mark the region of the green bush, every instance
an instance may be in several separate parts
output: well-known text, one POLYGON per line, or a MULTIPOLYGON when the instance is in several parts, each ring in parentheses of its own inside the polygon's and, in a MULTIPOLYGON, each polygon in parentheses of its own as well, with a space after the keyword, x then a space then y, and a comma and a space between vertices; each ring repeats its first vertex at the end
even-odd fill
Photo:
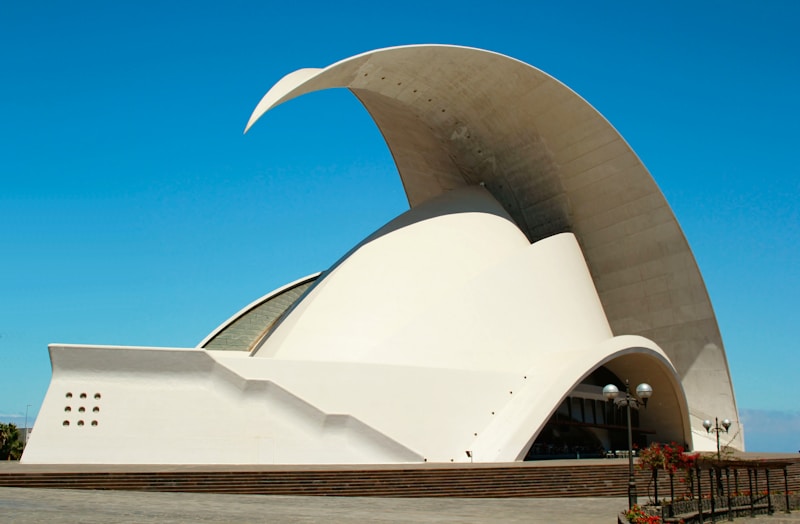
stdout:
POLYGON ((16 425, 10 423, 8 424, 0 423, 0 460, 19 460, 22 454, 24 446, 23 442, 20 439, 19 431, 16 425))

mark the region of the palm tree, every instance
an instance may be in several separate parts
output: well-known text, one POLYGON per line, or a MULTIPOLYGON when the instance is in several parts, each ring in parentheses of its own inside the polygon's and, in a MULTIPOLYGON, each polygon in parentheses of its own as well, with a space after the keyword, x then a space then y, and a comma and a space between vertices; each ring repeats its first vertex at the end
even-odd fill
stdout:
POLYGON ((21 441, 18 429, 16 425, 11 423, 7 424, 0 423, 0 460, 17 460, 21 457, 24 446, 23 442, 21 441))

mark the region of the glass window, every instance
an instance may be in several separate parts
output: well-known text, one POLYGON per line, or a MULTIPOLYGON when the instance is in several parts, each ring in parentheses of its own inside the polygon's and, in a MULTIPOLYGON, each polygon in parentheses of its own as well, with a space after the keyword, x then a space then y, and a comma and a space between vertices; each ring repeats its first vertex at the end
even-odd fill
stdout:
POLYGON ((584 422, 591 424, 595 424, 594 401, 589 399, 583 399, 584 411, 584 422))
POLYGON ((606 402, 599 400, 595 400, 595 406, 596 424, 606 424, 605 410, 606 408, 606 402))
POLYGON ((583 399, 576 397, 571 397, 571 420, 579 422, 584 422, 583 403, 583 399))
POLYGON ((557 411, 556 416, 557 420, 561 421, 565 421, 569 420, 570 416, 569 403, 569 397, 562 402, 557 411))

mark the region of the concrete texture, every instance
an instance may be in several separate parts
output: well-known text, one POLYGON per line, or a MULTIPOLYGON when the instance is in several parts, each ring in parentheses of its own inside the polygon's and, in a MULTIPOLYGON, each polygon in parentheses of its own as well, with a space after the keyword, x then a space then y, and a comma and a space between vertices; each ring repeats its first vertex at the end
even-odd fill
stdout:
MULTIPOLYGON (((246 523, 255 522, 288 523, 320 522, 333 523, 369 522, 378 523, 559 523, 582 524, 615 523, 617 514, 625 508, 626 498, 524 499, 406 499, 372 498, 308 497, 98 491, 0 488, 0 521, 7 523, 39 523, 56 524, 80 522, 85 524, 104 523, 176 523, 193 522, 216 523, 246 523)), ((779 513, 751 518, 737 518, 736 522, 768 522, 772 524, 800 524, 800 511, 789 514, 779 513)))
MULTIPOLYGON (((281 80, 260 102, 247 127, 273 106, 308 92, 334 87, 348 87, 373 116, 395 159, 412 208, 363 241, 307 288, 275 293, 257 309, 248 308, 196 348, 137 348, 54 344, 49 347, 54 376, 23 459, 25 463, 344 464, 509 462, 520 460, 567 396, 592 406, 590 417, 576 411, 568 416, 593 432, 584 446, 618 450, 624 435, 608 416, 594 417, 603 388, 591 374, 601 366, 615 376, 617 384, 648 382, 655 392, 646 410, 639 410, 638 431, 652 441, 688 443, 696 451, 714 450, 714 436, 701 427, 704 418, 738 418, 724 352, 702 279, 675 218, 651 177, 618 133, 592 107, 559 82, 533 67, 494 53, 452 46, 412 46, 368 52, 320 70, 302 70, 281 80), (159 443, 151 441, 152 428, 159 428, 159 443)), ((734 421, 729 446, 743 449, 742 429, 734 421)))
MULTIPOLYGON (((26 463, 175 464, 341 464, 509 462, 522 459, 555 408, 594 369, 602 365, 619 377, 633 378, 642 373, 657 392, 640 421, 662 442, 690 440, 688 408, 677 374, 663 351, 649 340, 630 336, 613 337, 577 240, 571 233, 561 233, 531 244, 486 189, 476 186, 457 189, 417 206, 371 236, 320 278, 254 353, 186 348, 134 348, 95 346, 50 345, 53 379, 22 461, 26 463), (152 427, 160 428, 158 446, 151 440, 152 427)), ((230 326, 248 348, 265 328, 248 326, 248 314, 230 326)), ((581 388, 579 397, 603 403, 602 386, 594 384, 581 388)), ((596 433, 597 446, 615 450, 608 426, 596 433)))
MULTIPOLYGON (((317 497, 144 492, 8 488, 0 488, 0 523, 122 523, 231 522, 246 523, 253 522, 292 523, 308 522, 445 523, 519 522, 534 523, 570 523, 575 524, 614 523, 618 513, 626 508, 627 497, 561 498, 515 498, 493 499, 343 497, 317 497)), ((66 465, 27 465, 11 461, 0 463, 0 473, 26 472, 41 473, 116 471, 140 472, 147 471, 203 470, 250 471, 264 469, 264 466, 241 466, 234 468, 218 466, 66 465)), ((737 518, 736 522, 766 521, 775 524, 800 524, 800 510, 790 514, 780 513, 754 518, 737 518)), ((788 460, 797 458, 795 454, 771 454, 749 453, 737 457, 752 460, 788 460)), ((598 461, 610 465, 626 461, 619 458, 598 461)), ((592 462, 570 460, 551 463, 587 463, 592 462)), ((309 466, 294 466, 290 469, 305 470, 309 466)), ((432 465, 418 465, 426 469, 432 465)))
POLYGON ((174 493, 158 493, 0 488, 0 521, 11 523, 141 523, 153 522, 166 523, 199 522, 213 523, 250 522, 292 523, 315 522, 339 523, 362 522, 387 523, 474 523, 494 522, 515 523, 549 523, 568 522, 574 524, 614 523, 618 512, 625 508, 626 498, 536 499, 400 499, 378 498, 302 497, 246 495, 221 495, 174 493))
MULTIPOLYGON (((652 340, 665 351, 679 373, 690 407, 691 441, 695 450, 714 451, 716 442, 702 429, 702 420, 719 416, 735 420, 730 447, 745 449, 721 334, 700 271, 679 225, 660 190, 636 154, 605 118, 574 92, 544 72, 509 57, 477 49, 452 46, 420 45, 381 49, 357 55, 321 69, 303 69, 285 76, 265 95, 249 120, 248 129, 269 109, 309 92, 336 87, 346 87, 359 99, 374 120, 393 155, 411 207, 459 187, 482 184, 505 209, 532 242, 566 231, 574 233, 579 241, 614 335, 633 334, 652 340)), ((633 383, 648 379, 633 368, 625 376, 633 383)))

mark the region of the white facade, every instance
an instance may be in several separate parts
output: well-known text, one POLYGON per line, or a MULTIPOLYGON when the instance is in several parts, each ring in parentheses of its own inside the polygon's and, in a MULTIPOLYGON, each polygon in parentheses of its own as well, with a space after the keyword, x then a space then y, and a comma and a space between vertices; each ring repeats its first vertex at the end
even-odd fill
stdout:
POLYGON ((274 105, 313 90, 339 86, 349 87, 373 115, 394 154, 412 208, 364 240, 329 270, 288 285, 246 307, 192 349, 50 346, 53 379, 23 460, 40 463, 296 464, 520 461, 561 402, 600 366, 635 385, 647 380, 656 391, 639 423, 653 431, 655 440, 686 442, 701 450, 713 445, 698 422, 719 410, 736 413, 725 356, 702 279, 675 219, 643 166, 607 122, 574 93, 540 71, 506 57, 478 50, 445 46, 415 46, 371 52, 320 70, 302 70, 281 80, 262 100, 248 126, 274 105))

